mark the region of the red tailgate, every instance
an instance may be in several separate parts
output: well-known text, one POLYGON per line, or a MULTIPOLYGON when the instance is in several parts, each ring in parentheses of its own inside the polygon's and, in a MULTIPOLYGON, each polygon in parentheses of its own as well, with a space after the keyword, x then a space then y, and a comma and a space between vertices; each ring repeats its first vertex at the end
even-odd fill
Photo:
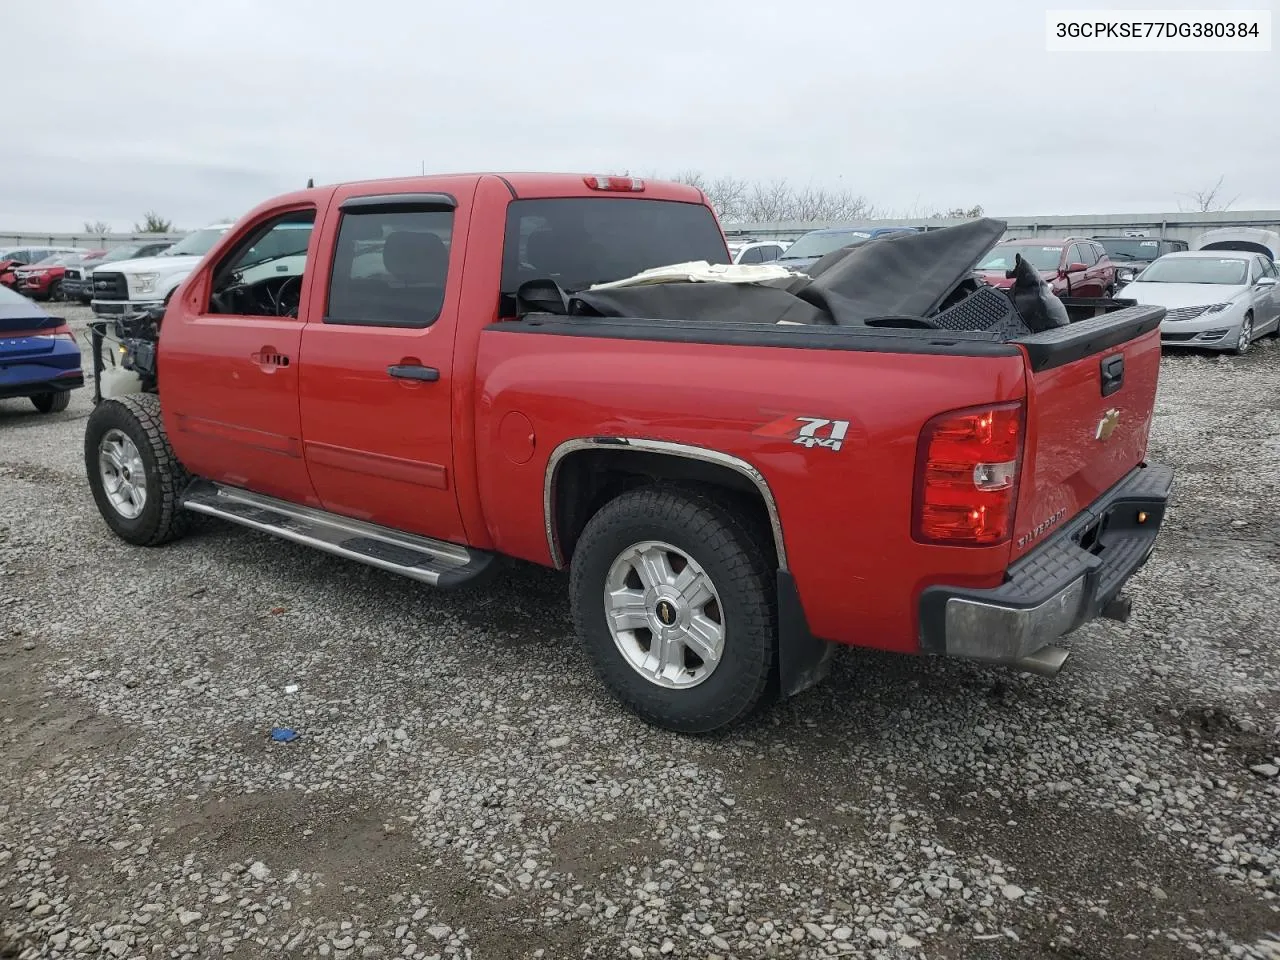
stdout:
POLYGON ((1050 356, 1029 349, 1027 445, 1016 513, 1012 559, 1016 559, 1080 512, 1145 460, 1159 374, 1160 350, 1158 323, 1153 330, 1146 322, 1134 329, 1132 338, 1110 343, 1116 336, 1100 337, 1097 343, 1077 344, 1072 357, 1050 356))

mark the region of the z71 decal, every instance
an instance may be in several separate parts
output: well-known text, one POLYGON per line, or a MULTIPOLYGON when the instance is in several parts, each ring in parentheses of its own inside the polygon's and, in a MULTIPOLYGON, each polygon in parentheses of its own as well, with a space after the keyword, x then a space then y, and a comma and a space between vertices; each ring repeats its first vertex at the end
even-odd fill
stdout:
POLYGON ((811 417, 785 417, 771 422, 753 431, 754 435, 790 439, 792 443, 812 449, 816 447, 839 451, 845 441, 850 425, 850 421, 811 417))

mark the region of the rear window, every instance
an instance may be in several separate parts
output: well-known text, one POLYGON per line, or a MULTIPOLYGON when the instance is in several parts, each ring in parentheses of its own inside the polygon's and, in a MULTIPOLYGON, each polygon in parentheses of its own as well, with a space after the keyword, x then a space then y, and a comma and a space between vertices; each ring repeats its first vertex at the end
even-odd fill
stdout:
POLYGON ((1097 240, 1110 258, 1119 262, 1137 260, 1152 261, 1160 255, 1160 241, 1153 239, 1119 238, 1104 238, 1097 240))
POLYGON ((1029 261, 1034 268, 1041 271, 1052 271, 1058 268, 1063 248, 1061 245, 1050 245, 1026 243, 1022 244, 1003 243, 998 245, 977 265, 976 270, 993 271, 1007 271, 1015 268, 1015 255, 1020 254, 1024 260, 1029 261))
POLYGON ((680 202, 605 197, 515 200, 508 207, 502 275, 502 314, 514 314, 514 294, 522 283, 537 279, 551 279, 567 290, 581 290, 593 284, 622 279, 653 267, 698 260, 724 264, 730 262, 726 245, 712 212, 705 206, 680 202))

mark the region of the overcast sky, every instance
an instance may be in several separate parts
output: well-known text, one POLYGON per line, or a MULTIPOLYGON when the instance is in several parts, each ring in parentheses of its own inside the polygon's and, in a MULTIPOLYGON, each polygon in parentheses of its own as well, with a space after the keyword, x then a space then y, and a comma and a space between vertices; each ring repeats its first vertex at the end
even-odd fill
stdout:
MULTIPOLYGON (((0 51, 8 93, 0 143, 0 230, 77 230, 85 220, 103 220, 125 231, 150 208, 186 229, 241 212, 274 194, 317 182, 463 170, 684 171, 850 187, 900 216, 978 203, 993 215, 1173 211, 1222 175, 1235 209, 1280 208, 1280 54, 1068 54, 1045 52, 1044 4, 1020 0, 848 2, 843 0, 571 0, 436 2, 420 0, 42 0, 24 4, 6 3, 0 51)), ((1160 7, 1272 8, 1276 0, 1163 2, 1160 7)), ((1063 6, 1154 6, 1095 2, 1063 6)))

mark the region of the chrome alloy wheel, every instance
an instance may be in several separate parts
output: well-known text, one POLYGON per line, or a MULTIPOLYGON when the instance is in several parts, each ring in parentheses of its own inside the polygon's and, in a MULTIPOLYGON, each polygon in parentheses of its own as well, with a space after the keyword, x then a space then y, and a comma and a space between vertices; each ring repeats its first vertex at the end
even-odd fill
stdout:
POLYGON ((103 488, 113 509, 126 519, 136 519, 142 512, 146 504, 147 489, 145 469, 139 450, 131 439, 120 429, 111 429, 105 433, 99 445, 99 461, 103 488))
POLYGON ((715 670, 723 657, 725 634, 724 615, 716 587, 704 569, 687 553, 663 541, 642 541, 623 550, 611 565, 606 579, 604 599, 606 617, 614 643, 634 671, 660 687, 685 690, 703 683, 715 670))

